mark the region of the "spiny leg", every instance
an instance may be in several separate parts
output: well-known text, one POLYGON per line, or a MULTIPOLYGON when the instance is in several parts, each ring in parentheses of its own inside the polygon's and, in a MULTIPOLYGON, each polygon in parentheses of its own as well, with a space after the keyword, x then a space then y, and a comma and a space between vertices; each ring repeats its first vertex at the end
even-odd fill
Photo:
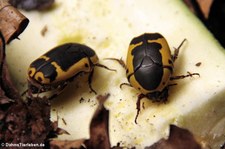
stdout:
POLYGON ((57 93, 54 94, 49 97, 48 99, 51 100, 55 98, 60 94, 62 93, 65 88, 68 84, 66 81, 65 83, 62 84, 64 85, 59 85, 58 88, 57 93))
MULTIPOLYGON (((104 58, 107 60, 112 60, 118 62, 123 68, 127 70, 125 62, 121 59, 123 58, 120 59, 114 58, 104 58)), ((122 83, 120 84, 120 88, 121 90, 123 85, 124 87, 124 85, 132 87, 130 83, 122 83)))
POLYGON ((136 104, 136 108, 137 112, 135 118, 135 122, 137 125, 137 119, 141 109, 141 100, 145 97, 147 97, 143 94, 139 94, 141 95, 138 95, 138 98, 136 104))
MULTIPOLYGON (((120 86, 121 89, 123 85, 125 85, 131 87, 133 86, 129 83, 121 83, 120 86)), ((130 78, 133 74, 134 76, 134 73, 132 73, 128 75, 127 78, 129 81, 130 79, 130 78)))
POLYGON ((126 64, 125 63, 122 59, 121 57, 121 59, 113 58, 105 58, 106 60, 110 60, 117 61, 125 70, 126 68, 126 64))
POLYGON ((117 71, 115 69, 111 69, 106 66, 99 63, 93 65, 99 67, 112 71, 117 71))
POLYGON ((199 76, 200 78, 200 74, 198 73, 194 73, 186 72, 189 74, 185 75, 175 76, 170 77, 170 81, 171 80, 183 79, 187 77, 191 77, 195 75, 199 76))
POLYGON ((43 92, 42 91, 41 92, 42 88, 38 88, 32 85, 28 85, 28 89, 24 92, 21 94, 26 94, 26 98, 28 99, 32 99, 31 100, 35 98, 39 98, 39 94, 43 92), (35 88, 35 92, 34 94, 34 90, 35 88))
MULTIPOLYGON (((94 71, 94 70, 93 68, 89 75, 88 79, 88 83, 89 87, 91 90, 92 93, 93 91, 96 95, 98 93, 93 89, 91 84, 92 82, 93 75, 94 71)), ((106 66, 99 63, 95 64, 94 64, 89 60, 90 63, 92 67, 95 66, 99 67, 104 68, 111 71, 117 71, 115 69, 111 69, 106 66)))
POLYGON ((92 81, 93 76, 94 70, 93 68, 88 77, 88 84, 91 91, 92 93, 93 91, 96 95, 98 93, 93 89, 91 84, 92 82, 92 81))
POLYGON ((179 50, 183 44, 186 40, 185 38, 178 47, 179 48, 173 48, 175 49, 174 54, 172 57, 173 61, 174 62, 177 58, 179 54, 179 50))
POLYGON ((28 91, 28 89, 27 89, 21 93, 22 98, 28 91))
POLYGON ((39 99, 39 94, 40 96, 41 92, 42 94, 44 89, 42 88, 38 88, 37 98, 38 97, 39 99))
POLYGON ((168 84, 167 88, 169 88, 169 87, 177 85, 177 83, 172 83, 174 84, 168 84))

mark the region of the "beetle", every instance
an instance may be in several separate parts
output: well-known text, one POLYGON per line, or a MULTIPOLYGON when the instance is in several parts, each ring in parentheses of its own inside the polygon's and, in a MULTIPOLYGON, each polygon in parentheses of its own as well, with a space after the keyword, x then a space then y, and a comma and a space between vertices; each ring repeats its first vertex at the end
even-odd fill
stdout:
POLYGON ((174 55, 172 55, 168 44, 165 38, 159 33, 145 33, 132 39, 129 46, 127 55, 126 64, 121 60, 123 59, 109 58, 109 59, 118 61, 126 70, 126 75, 129 83, 123 83, 119 86, 128 85, 133 87, 141 92, 138 96, 137 104, 136 106, 137 112, 135 120, 135 123, 137 123, 137 118, 139 114, 140 110, 140 103, 142 98, 146 97, 151 100, 159 102, 163 102, 167 101, 168 95, 168 91, 170 86, 177 85, 168 83, 172 80, 181 79, 187 77, 200 74, 196 73, 189 73, 186 75, 176 76, 172 76, 174 67, 174 63, 178 56, 180 48, 186 40, 185 38, 179 46, 179 47, 175 49, 174 55))
POLYGON ((109 68, 97 62, 99 61, 98 57, 93 49, 85 45, 77 43, 65 43, 65 44, 57 46, 35 60, 31 63, 28 69, 28 97, 32 97, 35 94, 51 91, 56 91, 57 93, 48 98, 52 98, 60 93, 67 85, 71 81, 77 76, 81 73, 89 73, 88 82, 89 87, 91 91, 97 94, 95 90, 92 87, 91 83, 95 65, 96 66, 101 67, 112 71, 116 71, 109 68))

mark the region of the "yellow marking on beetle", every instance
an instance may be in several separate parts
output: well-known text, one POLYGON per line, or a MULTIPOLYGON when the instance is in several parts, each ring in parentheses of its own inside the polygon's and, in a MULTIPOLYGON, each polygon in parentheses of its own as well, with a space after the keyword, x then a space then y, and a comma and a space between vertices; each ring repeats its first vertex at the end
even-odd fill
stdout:
POLYGON ((148 44, 149 43, 155 42, 161 45, 162 47, 159 52, 161 53, 162 57, 162 64, 168 66, 173 66, 173 64, 171 64, 170 65, 169 60, 171 60, 171 52, 167 42, 165 38, 159 38, 155 40, 148 40, 148 44))
POLYGON ((50 59, 50 58, 44 55, 43 55, 37 59, 43 59, 47 61, 50 59))
MULTIPOLYGON (((50 63, 56 68, 57 76, 55 80, 53 81, 52 82, 52 83, 61 82, 59 81, 64 81, 74 76, 80 72, 91 72, 93 68, 89 66, 92 65, 89 62, 88 58, 86 57, 84 58, 83 58, 79 61, 77 62, 68 69, 67 71, 63 71, 59 65, 55 62, 50 63)), ((98 58, 96 55, 90 58, 91 60, 94 64, 98 62, 98 58)))
MULTIPOLYGON (((47 83, 51 81, 50 80, 45 78, 42 72, 37 72, 36 68, 32 67, 29 67, 28 70, 28 75, 30 78, 34 78, 36 81, 41 82, 39 83, 45 82, 45 84, 49 84, 47 83), (40 79, 41 77, 42 82, 39 81, 40 79), (39 80, 38 79, 39 77, 39 80)), ((45 59, 43 60, 48 61, 50 58, 44 55, 38 58, 39 59, 45 59)))
POLYGON ((50 79, 44 77, 44 74, 41 72, 36 72, 34 78, 35 80, 42 84, 49 84, 50 83, 50 79))
MULTIPOLYGON (((143 44, 143 42, 140 42, 136 44, 130 44, 129 49, 128 47, 127 62, 127 70, 128 68, 127 78, 130 74, 134 73, 133 60, 134 56, 132 54, 133 49, 134 49, 139 46, 143 44)), ((140 91, 144 94, 150 93, 149 92, 149 90, 144 89, 138 82, 135 78, 134 74, 133 76, 132 74, 129 79, 130 85, 131 83, 133 87, 140 91)), ((154 90, 155 91, 150 91, 152 92, 156 91, 154 90)))
POLYGON ((28 70, 28 76, 32 78, 34 75, 36 71, 37 70, 33 67, 30 67, 28 70))
POLYGON ((144 94, 150 93, 149 92, 149 90, 144 89, 138 82, 138 80, 137 82, 134 75, 132 75, 129 80, 130 84, 132 84, 133 87, 138 90, 144 94))
MULTIPOLYGON (((164 66, 168 66, 172 68, 173 68, 173 65, 171 52, 168 44, 165 38, 161 37, 163 38, 159 38, 155 40, 148 40, 148 43, 150 43, 154 42, 159 43, 162 47, 163 48, 159 50, 159 51, 162 57, 162 63, 164 66), (171 63, 168 62, 171 61, 171 63)), ((160 91, 161 91, 167 86, 172 73, 171 71, 166 68, 163 68, 163 75, 160 83, 156 89, 155 90, 151 90, 151 92, 160 91)), ((149 90, 148 92, 150 93, 149 90)))
POLYGON ((135 78, 134 75, 131 75, 129 80, 130 84, 132 84, 133 87, 138 90, 142 93, 146 95, 146 94, 151 93, 158 91, 162 91, 168 84, 171 74, 170 70, 164 68, 163 76, 160 83, 156 89, 152 90, 147 90, 143 88, 135 78))
MULTIPOLYGON (((158 91, 162 91, 168 84, 170 77, 172 73, 169 69, 165 68, 161 68, 163 69, 163 75, 160 83, 156 89, 150 91, 143 88, 136 80, 134 75, 131 75, 129 80, 130 84, 132 84, 136 89, 140 91, 144 94, 152 93, 153 92, 158 91)), ((162 37, 155 40, 147 40, 148 43, 153 43, 153 42, 158 43, 163 47, 159 51, 162 56, 162 64, 165 66, 171 66, 169 67, 173 68, 173 63, 171 57, 171 52, 167 42, 165 38, 162 37), (171 61, 172 63, 168 62, 171 61)), ((127 65, 128 71, 127 76, 128 76, 133 73, 134 73, 133 62, 133 58, 134 58, 131 53, 132 53, 133 49, 142 44, 144 43, 142 42, 140 42, 136 44, 132 44, 129 46, 127 58, 127 65)))
POLYGON ((128 49, 127 58, 126 65, 127 63, 127 69, 128 71, 127 76, 128 76, 132 73, 134 72, 133 64, 133 60, 134 56, 132 54, 133 49, 134 49, 139 46, 143 44, 143 42, 140 42, 136 44, 130 44, 128 49))
POLYGON ((90 58, 92 63, 95 64, 97 64, 99 60, 97 55, 95 55, 90 58))
POLYGON ((156 89, 157 91, 161 91, 167 86, 171 76, 171 71, 165 68, 163 70, 163 74, 160 84, 156 89))

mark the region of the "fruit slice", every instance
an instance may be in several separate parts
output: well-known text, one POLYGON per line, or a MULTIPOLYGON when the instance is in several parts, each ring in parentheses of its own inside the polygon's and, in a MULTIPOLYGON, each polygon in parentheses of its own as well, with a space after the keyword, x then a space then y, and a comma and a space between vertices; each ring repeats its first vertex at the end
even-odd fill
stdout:
MULTIPOLYGON (((169 125, 174 124, 189 129, 201 140, 206 142, 213 148, 219 148, 219 145, 224 141, 225 109, 225 104, 224 100, 225 94, 225 54, 224 50, 216 41, 211 34, 191 12, 186 7, 181 1, 175 0, 144 0, 134 1, 136 0, 116 1, 111 0, 105 1, 98 0, 92 1, 69 1, 57 0, 54 9, 43 12, 23 12, 30 19, 30 23, 27 29, 20 37, 21 41, 14 41, 8 48, 7 58, 10 67, 11 73, 15 80, 20 80, 16 83, 22 93, 26 88, 26 75, 29 64, 35 59, 53 47, 59 44, 72 41, 86 44, 96 50, 101 62, 111 68, 117 69, 117 73, 96 68, 93 79, 93 86, 99 94, 111 93, 105 104, 106 108, 110 110, 110 132, 111 144, 115 146, 118 142, 127 147, 136 146, 140 148, 151 145, 163 137, 168 137, 169 125), (160 32, 167 40, 173 52, 173 47, 177 47, 184 38, 188 40, 180 50, 180 54, 175 65, 174 75, 185 74, 189 71, 198 73, 202 76, 176 81, 177 85, 170 89, 168 103, 153 103, 147 99, 142 100, 143 107, 138 118, 138 124, 133 123, 136 113, 136 102, 139 92, 132 88, 124 86, 122 90, 118 87, 122 82, 127 82, 124 69, 116 63, 111 61, 104 61, 103 58, 112 57, 125 59, 129 43, 132 38, 145 32, 160 32)), ((62 135, 58 139, 76 139, 89 137, 89 123, 97 105, 96 97, 93 93, 89 93, 89 89, 87 83, 87 75, 80 76, 58 97, 53 102, 52 119, 56 119, 57 112, 59 117, 59 126, 68 131, 72 135, 62 135)))

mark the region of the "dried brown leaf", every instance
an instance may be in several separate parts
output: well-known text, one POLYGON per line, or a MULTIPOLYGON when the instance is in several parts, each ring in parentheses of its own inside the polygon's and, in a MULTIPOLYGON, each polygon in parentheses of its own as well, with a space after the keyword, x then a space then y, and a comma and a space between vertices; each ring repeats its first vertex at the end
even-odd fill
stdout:
POLYGON ((186 129, 180 128, 174 125, 171 125, 170 128, 170 132, 169 137, 166 141, 166 139, 162 139, 160 140, 156 143, 149 147, 146 147, 146 149, 182 149, 201 149, 201 146, 199 145, 190 131, 186 129))
POLYGON ((110 145, 109 135, 108 126, 109 115, 109 111, 104 108, 103 104, 105 101, 110 95, 111 94, 107 94, 103 96, 101 95, 100 94, 97 98, 99 101, 99 105, 92 119, 90 126, 90 139, 85 142, 87 148, 98 149, 110 149, 111 146, 110 145))
POLYGON ((8 3, 8 0, 1 0, 0 3, 0 29, 3 34, 5 38, 6 43, 8 43, 12 40, 18 37, 24 30, 28 24, 29 22, 29 20, 15 8, 8 3))
POLYGON ((70 141, 64 140, 66 141, 58 140, 54 140, 50 142, 51 149, 73 149, 71 148, 75 149, 79 149, 82 148, 82 147, 84 144, 85 139, 79 139, 81 140, 70 141))

